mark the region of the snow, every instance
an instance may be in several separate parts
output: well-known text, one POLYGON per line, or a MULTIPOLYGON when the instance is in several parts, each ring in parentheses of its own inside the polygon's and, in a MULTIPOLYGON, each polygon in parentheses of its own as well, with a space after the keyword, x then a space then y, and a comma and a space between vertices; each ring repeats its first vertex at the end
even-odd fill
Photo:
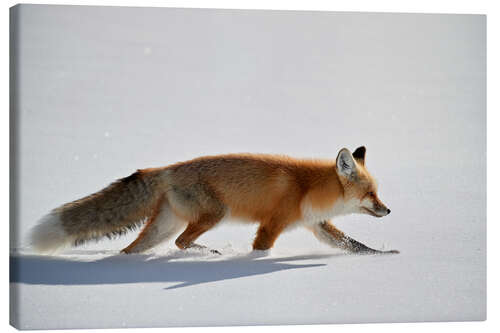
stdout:
POLYGON ((486 314, 486 17, 477 15, 441 15, 199 10, 144 8, 21 5, 14 8, 18 24, 18 99, 14 103, 18 125, 16 203, 11 230, 11 323, 22 329, 334 323, 485 320, 486 314), (398 255, 349 255, 319 243, 310 232, 297 228, 282 235, 268 255, 256 256, 250 252, 256 226, 224 223, 200 237, 197 242, 221 251, 221 256, 202 251, 179 251, 171 241, 143 255, 120 255, 119 250, 129 244, 136 234, 70 249, 57 256, 38 256, 25 246, 29 230, 54 207, 96 191, 139 168, 165 165, 203 155, 236 152, 280 153, 298 157, 334 158, 343 146, 352 150, 361 145, 367 146, 366 165, 378 182, 380 199, 391 209, 391 214, 381 219, 357 215, 340 217, 333 222, 348 235, 374 248, 400 250, 398 255))

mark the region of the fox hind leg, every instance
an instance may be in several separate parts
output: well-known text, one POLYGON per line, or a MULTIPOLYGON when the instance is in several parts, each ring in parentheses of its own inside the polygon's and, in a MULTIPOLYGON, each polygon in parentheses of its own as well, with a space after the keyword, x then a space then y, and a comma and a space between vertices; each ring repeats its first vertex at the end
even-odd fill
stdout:
POLYGON ((186 222, 182 220, 173 213, 169 205, 164 200, 155 210, 136 239, 131 244, 121 251, 121 252, 129 254, 130 253, 138 253, 143 252, 171 238, 182 229, 182 227, 186 225, 186 222))
MULTIPOLYGON (((218 198, 216 194, 208 186, 198 183, 187 186, 183 184, 177 184, 172 186, 172 190, 167 193, 168 200, 171 202, 173 209, 186 219, 189 222, 186 228, 178 237, 175 243, 180 250, 191 248, 202 249, 207 247, 194 243, 197 238, 217 224, 226 214, 227 208, 218 198)), ((211 250, 211 252, 221 254, 217 251, 211 250)))
MULTIPOLYGON (((194 243, 194 241, 204 233, 216 225, 222 218, 224 214, 218 213, 220 214, 205 214, 195 221, 189 223, 187 227, 178 237, 175 242, 175 243, 179 249, 195 248, 196 249, 205 249, 205 246, 194 243)), ((216 250, 209 250, 213 253, 220 254, 220 252, 216 250)))

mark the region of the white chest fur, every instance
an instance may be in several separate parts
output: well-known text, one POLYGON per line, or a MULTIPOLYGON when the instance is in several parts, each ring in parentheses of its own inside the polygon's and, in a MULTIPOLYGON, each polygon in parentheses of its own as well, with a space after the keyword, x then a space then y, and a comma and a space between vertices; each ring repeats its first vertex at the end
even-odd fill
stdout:
POLYGON ((297 223, 300 225, 304 225, 315 224, 319 222, 328 220, 337 216, 345 215, 357 212, 359 210, 360 202, 359 200, 353 199, 346 201, 340 198, 331 206, 325 209, 321 209, 313 208, 311 204, 307 201, 303 202, 301 207, 302 213, 302 219, 297 223))

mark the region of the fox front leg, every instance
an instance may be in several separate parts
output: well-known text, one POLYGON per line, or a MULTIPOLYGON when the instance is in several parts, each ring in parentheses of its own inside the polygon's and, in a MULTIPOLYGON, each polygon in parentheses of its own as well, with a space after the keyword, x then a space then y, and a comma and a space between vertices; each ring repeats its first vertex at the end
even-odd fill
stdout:
POLYGON ((330 245, 330 246, 337 247, 350 252, 355 253, 366 254, 389 253, 400 253, 396 250, 386 251, 382 251, 371 248, 361 243, 346 235, 332 224, 327 221, 323 221, 310 228, 314 235, 321 241, 330 245))

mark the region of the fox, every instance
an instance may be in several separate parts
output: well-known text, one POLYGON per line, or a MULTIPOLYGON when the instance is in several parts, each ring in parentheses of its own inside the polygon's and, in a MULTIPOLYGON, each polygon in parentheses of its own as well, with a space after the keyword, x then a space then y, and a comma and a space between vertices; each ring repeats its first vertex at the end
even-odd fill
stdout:
POLYGON ((365 164, 366 148, 362 145, 352 153, 346 148, 340 149, 335 160, 298 159, 283 155, 252 154, 248 153, 207 156, 173 164, 165 167, 141 169, 127 177, 119 179, 100 191, 54 209, 40 220, 30 233, 31 245, 36 252, 43 254, 53 254, 62 249, 105 237, 114 238, 137 228, 142 228, 133 242, 120 252, 125 254, 142 253, 178 235, 174 244, 180 249, 208 249, 213 253, 221 253, 194 242, 203 234, 213 228, 223 220, 253 223, 259 223, 253 243, 253 251, 266 251, 272 248, 279 235, 283 232, 297 226, 310 230, 318 240, 346 252, 363 254, 400 253, 396 250, 383 251, 371 248, 351 238, 335 227, 331 220, 337 216, 358 213, 380 218, 387 215, 392 211, 378 198, 376 181, 367 170, 365 164))

